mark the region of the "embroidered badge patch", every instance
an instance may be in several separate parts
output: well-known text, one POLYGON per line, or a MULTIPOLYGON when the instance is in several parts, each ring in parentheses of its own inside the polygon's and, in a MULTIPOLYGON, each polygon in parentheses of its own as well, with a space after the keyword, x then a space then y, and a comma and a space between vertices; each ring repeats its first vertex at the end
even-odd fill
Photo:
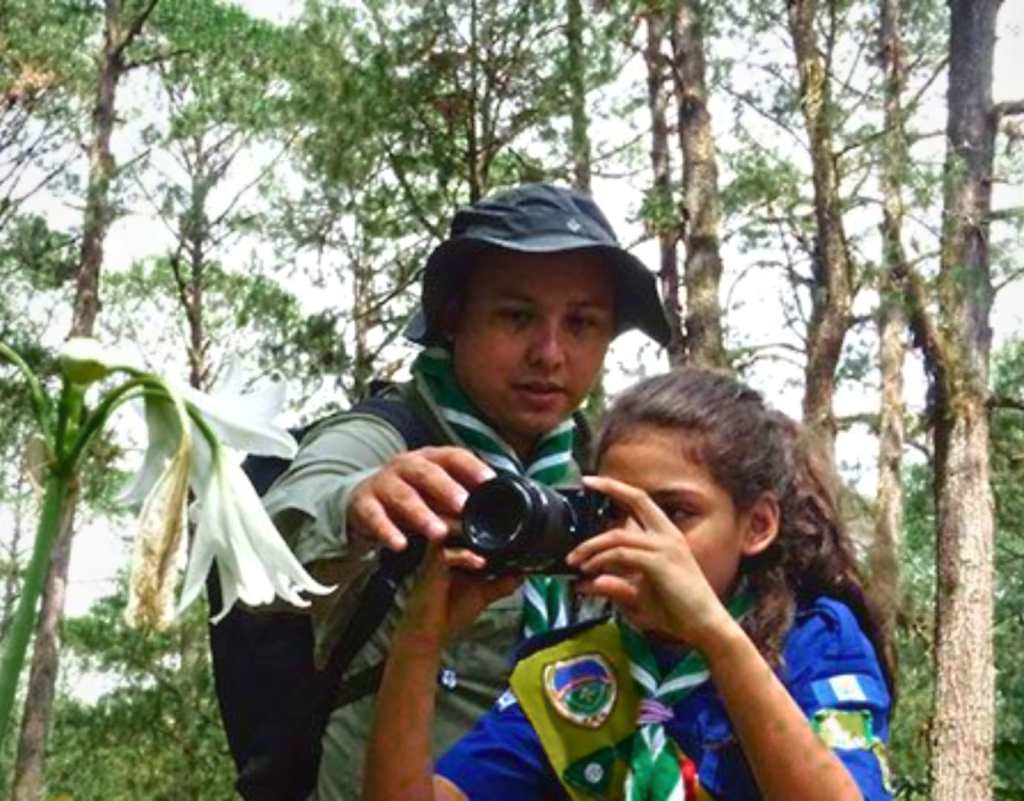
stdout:
POLYGON ((589 728, 598 728, 606 721, 614 706, 617 696, 617 687, 615 675, 602 656, 596 654, 589 654, 549 664, 543 670, 543 682, 547 697, 559 715, 574 723, 589 728))

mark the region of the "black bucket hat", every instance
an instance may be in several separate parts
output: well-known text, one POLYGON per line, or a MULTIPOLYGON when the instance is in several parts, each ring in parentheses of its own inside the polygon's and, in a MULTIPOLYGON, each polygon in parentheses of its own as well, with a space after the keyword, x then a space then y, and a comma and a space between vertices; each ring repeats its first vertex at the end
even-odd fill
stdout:
POLYGON ((422 277, 421 305, 406 327, 405 337, 424 346, 441 342, 441 316, 447 302, 464 284, 465 276, 482 246, 494 246, 508 250, 530 253, 549 253, 581 249, 591 250, 601 255, 610 266, 615 290, 616 316, 616 334, 634 328, 641 330, 661 345, 668 346, 670 330, 658 293, 654 276, 641 261, 622 248, 605 216, 590 197, 577 191, 547 184, 526 184, 483 199, 472 206, 457 211, 452 221, 449 237, 429 255, 422 277))

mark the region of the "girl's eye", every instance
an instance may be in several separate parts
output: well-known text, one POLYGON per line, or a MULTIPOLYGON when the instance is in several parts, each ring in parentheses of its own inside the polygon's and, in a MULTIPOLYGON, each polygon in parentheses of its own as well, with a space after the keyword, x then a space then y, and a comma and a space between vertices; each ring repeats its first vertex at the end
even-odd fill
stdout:
POLYGON ((666 504, 661 507, 666 516, 675 525, 680 528, 683 528, 690 524, 697 515, 692 509, 680 506, 666 504))

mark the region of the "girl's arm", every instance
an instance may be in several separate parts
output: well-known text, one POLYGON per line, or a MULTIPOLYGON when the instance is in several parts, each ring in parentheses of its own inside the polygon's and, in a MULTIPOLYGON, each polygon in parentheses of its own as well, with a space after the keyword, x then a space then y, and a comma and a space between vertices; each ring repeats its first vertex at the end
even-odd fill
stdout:
POLYGON ((726 615, 720 627, 701 646, 714 682, 745 754, 765 799, 826 799, 837 801, 862 798, 856 783, 840 760, 817 736, 800 708, 736 621, 726 615))
POLYGON ((392 641, 382 681, 376 696, 375 714, 369 737, 364 775, 363 801, 466 801, 464 794, 444 778, 433 774, 432 739, 435 696, 442 651, 447 642, 476 618, 487 605, 515 589, 519 580, 513 577, 496 580, 483 579, 451 567, 479 569, 485 564, 481 558, 467 552, 448 550, 433 544, 428 549, 421 575, 392 641))
POLYGON ((376 699, 375 719, 371 730, 366 757, 363 801, 394 801, 398 799, 414 799, 418 801, 465 801, 465 796, 447 781, 433 775, 432 737, 437 674, 440 666, 441 643, 435 639, 410 630, 400 630, 394 637, 383 677, 376 699))

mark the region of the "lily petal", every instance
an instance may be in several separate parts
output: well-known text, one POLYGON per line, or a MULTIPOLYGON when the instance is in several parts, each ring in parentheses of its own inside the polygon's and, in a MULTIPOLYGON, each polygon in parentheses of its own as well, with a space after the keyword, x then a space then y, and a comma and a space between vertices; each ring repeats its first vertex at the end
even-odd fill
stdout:
POLYGON ((142 465, 128 488, 124 490, 119 499, 122 504, 134 505, 142 504, 150 493, 164 470, 167 460, 173 456, 181 438, 181 426, 176 409, 169 399, 161 397, 147 396, 144 402, 144 416, 147 433, 147 445, 142 465))
POLYGON ((249 453, 292 458, 297 450, 297 444, 287 429, 271 422, 283 405, 285 388, 283 383, 278 382, 262 392, 243 395, 207 394, 186 386, 175 388, 187 402, 196 408, 226 446, 249 453))
POLYGON ((202 591, 211 563, 217 561, 223 605, 213 619, 221 620, 238 598, 250 606, 269 604, 277 596, 297 606, 309 606, 300 593, 327 594, 334 589, 316 582, 296 559, 267 515, 252 485, 239 466, 225 457, 218 446, 200 439, 193 444, 191 473, 199 510, 199 519, 178 607, 179 612, 188 606, 202 591))

